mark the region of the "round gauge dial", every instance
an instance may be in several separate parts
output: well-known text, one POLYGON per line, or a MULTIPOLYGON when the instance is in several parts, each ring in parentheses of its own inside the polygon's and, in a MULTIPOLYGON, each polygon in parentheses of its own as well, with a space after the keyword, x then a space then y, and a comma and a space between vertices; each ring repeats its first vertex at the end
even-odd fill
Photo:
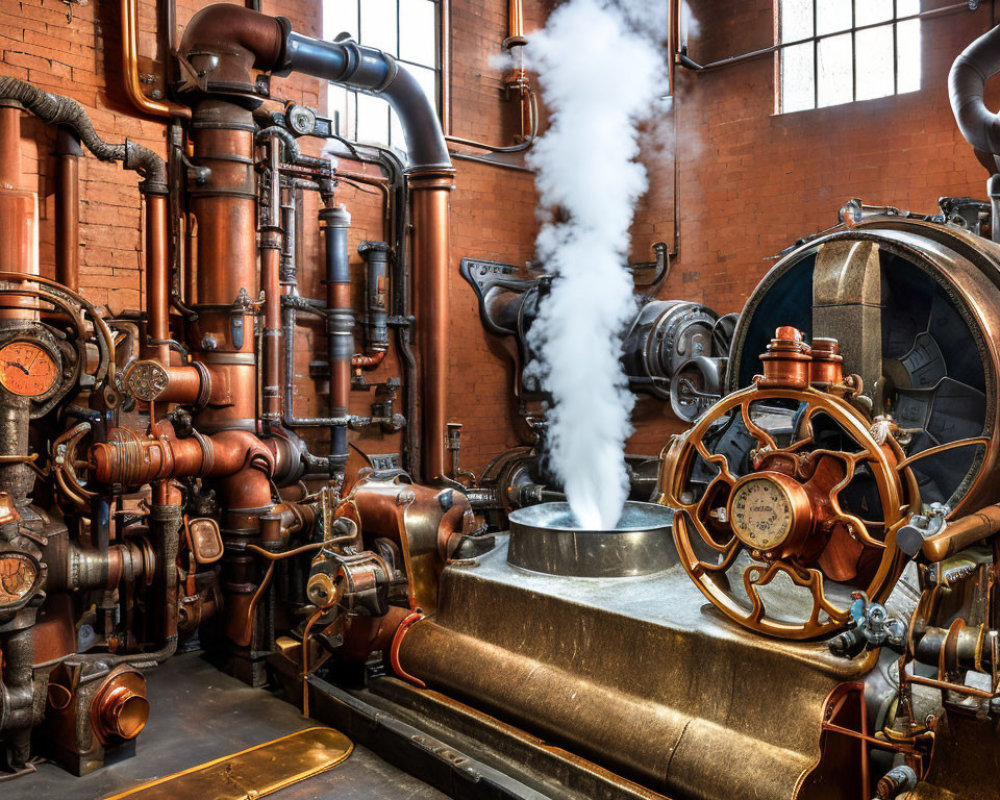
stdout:
POLYGON ((0 607, 21 600, 31 589, 34 585, 37 577, 37 567, 33 561, 17 553, 0 553, 0 607))
POLYGON ((775 481, 767 477, 751 478, 737 487, 733 493, 730 505, 730 521, 735 534, 747 547, 758 550, 770 550, 780 545, 788 538, 794 524, 794 513, 791 501, 785 490, 775 481))
POLYGON ((24 341, 14 341, 0 348, 0 383, 8 391, 16 395, 27 397, 40 397, 52 389, 58 378, 58 367, 54 358, 47 350, 34 342, 24 341))

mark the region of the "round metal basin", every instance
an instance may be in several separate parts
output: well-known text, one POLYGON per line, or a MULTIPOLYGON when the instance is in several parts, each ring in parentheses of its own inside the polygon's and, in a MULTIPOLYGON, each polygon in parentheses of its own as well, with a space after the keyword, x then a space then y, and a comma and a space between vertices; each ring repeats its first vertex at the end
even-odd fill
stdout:
POLYGON ((509 514, 510 538, 507 561, 511 564, 524 569, 552 575, 586 577, 626 577, 644 575, 667 569, 677 561, 671 533, 673 510, 657 504, 629 501, 625 505, 620 521, 613 530, 579 530, 568 504, 564 502, 540 504, 519 509, 509 514))

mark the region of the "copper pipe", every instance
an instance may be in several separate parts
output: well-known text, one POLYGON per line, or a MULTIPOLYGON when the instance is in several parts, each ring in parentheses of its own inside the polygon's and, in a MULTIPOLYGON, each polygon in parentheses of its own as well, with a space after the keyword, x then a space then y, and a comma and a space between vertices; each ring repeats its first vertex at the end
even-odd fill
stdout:
POLYGON ((167 214, 167 195, 147 193, 145 197, 146 215, 146 262, 147 324, 146 335, 143 345, 143 357, 156 359, 164 367, 169 366, 169 257, 168 253, 169 229, 167 214))
POLYGON ((281 417, 280 361, 281 345, 281 289, 279 279, 280 241, 273 244, 263 243, 261 250, 261 283, 265 293, 264 318, 264 361, 263 418, 279 423, 281 417))
POLYGON ((508 35, 510 39, 523 39, 524 35, 523 16, 522 0, 509 0, 508 9, 508 35))
POLYGON ((448 282, 450 247, 449 193, 454 187, 454 177, 448 173, 409 176, 412 195, 413 221, 414 284, 416 291, 418 345, 421 355, 423 406, 423 480, 431 480, 446 475, 446 432, 449 323, 448 282))
MULTIPOLYGON (((38 275, 37 195, 24 188, 21 170, 21 107, 8 105, 0 107, 0 267, 5 271, 30 275, 38 275)), ((37 312, 31 310, 34 305, 32 298, 26 295, 11 294, 3 297, 0 320, 29 320, 37 318, 37 312)))
POLYGON ((922 545, 921 550, 925 558, 932 563, 942 561, 966 548, 976 544, 1000 531, 1000 506, 992 505, 952 522, 948 522, 943 530, 925 539, 922 545))
POLYGON ((126 94, 134 106, 142 112, 157 116, 191 118, 191 110, 186 107, 152 99, 143 94, 139 73, 138 36, 138 0, 121 0, 120 7, 122 47, 122 75, 126 94))
POLYGON ((58 173, 56 200, 56 278, 61 283, 74 291, 79 290, 79 157, 83 154, 78 140, 67 128, 60 128, 57 135, 58 173))

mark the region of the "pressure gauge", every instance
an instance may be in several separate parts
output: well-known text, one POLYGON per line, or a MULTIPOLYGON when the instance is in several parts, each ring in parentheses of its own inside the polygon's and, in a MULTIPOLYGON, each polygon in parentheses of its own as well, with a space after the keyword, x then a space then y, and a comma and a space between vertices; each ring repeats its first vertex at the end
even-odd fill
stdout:
POLYGON ((35 561, 25 554, 17 552, 0 552, 0 608, 16 603, 24 599, 32 590, 37 582, 38 574, 38 567, 35 561))
POLYGON ((787 543, 794 533, 800 533, 809 520, 809 502, 804 490, 796 481, 781 474, 759 475, 749 476, 736 484, 730 500, 729 518, 735 534, 745 546, 752 550, 771 551, 787 543))
POLYGON ((0 384, 9 392, 18 396, 34 398, 41 397, 49 393, 54 387, 59 377, 59 368, 54 356, 45 348, 33 341, 15 340, 0 348, 0 384))

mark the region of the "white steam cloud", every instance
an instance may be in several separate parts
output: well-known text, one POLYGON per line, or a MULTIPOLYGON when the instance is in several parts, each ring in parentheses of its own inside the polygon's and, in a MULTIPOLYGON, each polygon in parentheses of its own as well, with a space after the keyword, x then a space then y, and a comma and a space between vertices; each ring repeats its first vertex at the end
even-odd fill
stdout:
POLYGON ((533 365, 554 399, 549 414, 550 458, 579 524, 586 529, 611 529, 617 524, 629 489, 623 446, 631 431, 630 416, 634 401, 619 363, 624 327, 636 312, 632 278, 626 267, 633 208, 647 186, 645 169, 636 161, 639 152, 637 124, 650 114, 665 88, 666 51, 660 46, 667 29, 666 3, 651 3, 646 0, 572 0, 553 11, 545 29, 530 36, 526 54, 531 67, 539 73, 542 96, 550 113, 550 129, 536 142, 528 158, 535 169, 542 213, 548 218, 535 242, 540 259, 556 277, 529 335, 542 361, 533 365))

